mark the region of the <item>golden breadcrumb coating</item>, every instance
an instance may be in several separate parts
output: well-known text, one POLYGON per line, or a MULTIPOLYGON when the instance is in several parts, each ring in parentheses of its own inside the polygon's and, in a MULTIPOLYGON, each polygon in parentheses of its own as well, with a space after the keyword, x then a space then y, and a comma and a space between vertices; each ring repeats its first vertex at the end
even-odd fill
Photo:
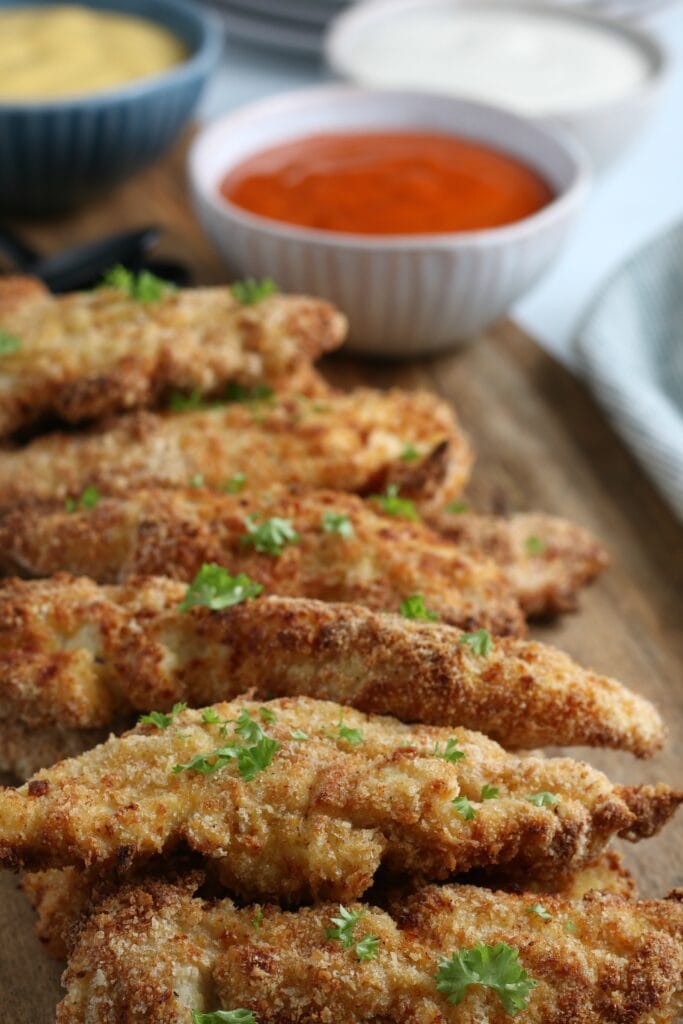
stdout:
POLYGON ((587 764, 559 758, 515 757, 481 734, 466 730, 404 725, 390 718, 372 717, 334 703, 300 697, 275 700, 264 706, 244 699, 214 706, 208 715, 220 721, 209 725, 205 711, 181 711, 165 729, 147 724, 40 773, 22 788, 0 790, 0 864, 31 868, 98 865, 103 872, 129 869, 159 853, 188 848, 219 867, 221 883, 240 896, 298 900, 312 898, 352 899, 365 892, 381 864, 388 874, 429 880, 484 867, 504 867, 508 876, 548 878, 578 869, 595 858, 616 833, 632 839, 651 834, 672 815, 683 796, 667 787, 618 787, 587 764), (240 763, 229 757, 212 773, 175 767, 213 759, 232 742, 250 745, 234 724, 244 710, 264 725, 268 737, 279 744, 266 766, 249 774, 252 755, 246 750, 240 763), (484 798, 484 786, 497 789, 490 799, 484 798))
POLYGON ((197 477, 219 491, 234 474, 246 474, 252 488, 266 488, 278 483, 303 487, 326 487, 364 494, 381 492, 394 483, 407 498, 419 498, 425 509, 442 503, 461 490, 468 477, 473 455, 449 404, 426 392, 378 391, 360 388, 348 394, 326 394, 324 401, 291 395, 254 403, 234 403, 204 410, 170 413, 138 412, 112 419, 81 433, 57 433, 37 439, 19 449, 0 449, 0 508, 27 501, 80 496, 86 486, 95 486, 104 492, 123 493, 141 485, 184 486, 197 477), (401 457, 408 442, 419 452, 416 460, 406 461, 401 457))
POLYGON ((378 514, 373 503, 338 492, 309 492, 294 494, 278 491, 241 495, 219 495, 196 487, 183 490, 147 490, 101 500, 94 508, 68 512, 62 504, 19 509, 0 518, 0 570, 42 577, 61 570, 91 576, 103 583, 122 581, 132 574, 164 575, 191 581, 204 563, 218 563, 234 574, 244 572, 263 585, 267 593, 357 603, 379 610, 397 611, 404 598, 419 592, 445 622, 471 630, 485 628, 495 634, 524 633, 525 623, 521 610, 500 570, 490 561, 464 554, 420 523, 378 514), (279 556, 257 551, 248 541, 247 516, 260 523, 272 518, 286 519, 296 529, 298 540, 283 547, 279 556), (352 531, 351 537, 325 529, 327 515, 347 516, 352 531))
MULTIPOLYGON (((89 579, 60 575, 43 581, 12 581, 0 588, 0 723, 25 725, 36 730, 112 728, 117 718, 152 709, 167 711, 179 700, 196 707, 231 699, 249 690, 262 697, 304 695, 354 706, 362 711, 393 715, 403 721, 458 726, 479 730, 509 748, 575 744, 609 746, 648 756, 656 752, 664 738, 664 725, 653 706, 615 681, 578 667, 567 655, 548 645, 498 637, 488 654, 476 653, 464 633, 440 624, 375 613, 357 605, 324 603, 298 598, 263 597, 216 612, 204 607, 180 610, 187 586, 164 577, 133 577, 126 585, 102 587, 89 579)), ((10 768, 0 747, 0 767, 10 768)))
POLYGON ((272 906, 236 908, 229 900, 211 904, 191 897, 192 883, 184 888, 154 882, 126 889, 103 904, 84 929, 63 979, 67 994, 57 1011, 56 1024, 188 1024, 194 1011, 203 1013, 240 1008, 251 1010, 258 1024, 351 1024, 501 1024, 510 1019, 496 990, 468 983, 457 1006, 435 985, 441 960, 482 943, 490 947, 503 942, 518 953, 520 965, 535 983, 515 1020, 523 1024, 671 1024, 683 1006, 683 905, 676 899, 635 902, 619 896, 594 893, 579 901, 548 895, 542 900, 551 920, 529 913, 530 897, 459 885, 422 888, 388 911, 356 903, 348 909, 361 913, 348 948, 325 933, 340 910, 333 903, 287 912, 272 906), (359 959, 355 943, 372 935, 378 940, 374 959, 359 959))
POLYGON ((449 513, 444 510, 429 516, 430 525, 442 535, 455 542, 461 550, 489 557, 502 568, 526 614, 530 616, 546 616, 576 609, 578 591, 602 572, 609 562, 605 547, 585 529, 565 519, 540 513, 518 513, 507 518, 503 516, 449 513))
POLYGON ((51 414, 71 423, 154 404, 174 389, 215 394, 230 380, 246 386, 262 383, 275 385, 315 358, 343 343, 347 321, 328 301, 302 296, 272 295, 252 305, 241 304, 228 286, 177 290, 155 301, 139 302, 118 289, 104 288, 55 297, 36 279, 20 277, 0 277, 0 328, 18 339, 21 347, 0 357, 0 437, 51 414))
MULTIPOLYGON (((62 868, 29 873, 22 879, 21 888, 37 913, 36 933, 52 956, 58 959, 65 959, 82 926, 98 904, 115 893, 120 883, 115 879, 102 877, 93 869, 62 868)), ((612 850, 608 850, 593 862, 577 872, 550 883, 533 883, 520 889, 535 893, 554 893, 568 899, 580 899, 590 891, 611 892, 631 898, 635 896, 635 882, 619 854, 612 850)), ((168 879, 176 873, 177 864, 172 859, 155 866, 168 879)), ((495 873, 487 879, 489 888, 505 888, 504 880, 496 880, 495 873)), ((464 876, 463 881, 469 882, 469 876, 464 876)), ((393 900, 399 898, 392 892, 393 900)))

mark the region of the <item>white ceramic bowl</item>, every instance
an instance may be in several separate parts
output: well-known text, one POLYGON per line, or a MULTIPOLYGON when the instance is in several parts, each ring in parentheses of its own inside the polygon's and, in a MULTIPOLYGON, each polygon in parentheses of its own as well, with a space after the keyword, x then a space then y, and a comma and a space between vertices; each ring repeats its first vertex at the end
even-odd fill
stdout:
POLYGON ((363 90, 338 85, 297 91, 250 105, 213 123, 198 136, 189 154, 190 182, 197 215, 235 275, 273 278, 283 290, 310 293, 331 299, 350 317, 350 349, 379 356, 406 357, 439 351, 472 338, 509 308, 551 265, 581 205, 587 186, 587 159, 576 144, 526 120, 499 109, 472 102, 427 94, 363 90), (510 225, 489 230, 421 236, 372 236, 341 233, 293 226, 247 212, 220 196, 219 185, 223 175, 253 152, 312 133, 393 128, 455 133, 487 143, 518 157, 541 172, 557 196, 538 213, 510 225))
POLYGON ((416 83, 403 81, 398 67, 391 82, 382 80, 379 75, 365 76, 355 68, 354 52, 358 42, 370 32, 379 31, 382 24, 425 7, 439 9, 485 10, 494 12, 498 9, 506 13, 517 10, 552 20, 585 26, 601 33, 608 33, 621 39, 640 53, 648 71, 641 84, 623 97, 578 108, 544 112, 534 118, 539 123, 569 130, 590 155, 594 169, 603 170, 627 149, 651 115, 669 66, 665 50, 650 33, 635 25, 583 10, 570 9, 565 5, 542 4, 535 0, 364 0, 336 18, 329 27, 325 42, 326 60, 337 75, 359 86, 368 87, 417 88, 416 83))

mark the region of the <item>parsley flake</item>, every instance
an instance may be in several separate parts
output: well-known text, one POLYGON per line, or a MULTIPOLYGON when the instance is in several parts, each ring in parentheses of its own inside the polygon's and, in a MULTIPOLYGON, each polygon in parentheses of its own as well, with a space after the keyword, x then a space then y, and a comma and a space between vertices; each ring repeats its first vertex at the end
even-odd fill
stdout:
POLYGON ((270 765, 276 752, 280 746, 278 742, 264 735, 253 746, 243 746, 237 743, 231 743, 204 754, 198 755, 186 763, 175 765, 173 769, 174 775, 186 771, 193 771, 208 775, 214 773, 223 768, 232 760, 237 760, 238 769, 242 778, 247 782, 252 781, 255 776, 270 765))
POLYGON ((445 994, 448 1001, 457 1005, 462 1001, 469 986, 480 985, 492 989, 499 997, 507 1013, 513 1015, 527 1007, 531 992, 538 984, 518 962, 518 950, 500 941, 495 945, 478 944, 453 953, 450 958, 443 957, 439 962, 436 978, 436 986, 439 992, 445 994))
POLYGON ((480 798, 481 802, 488 800, 497 798, 499 794, 499 788, 493 785, 487 783, 483 785, 480 798))
POLYGON ((184 598, 179 606, 179 610, 185 612, 196 606, 203 606, 215 611, 236 605, 259 595, 263 589, 262 585, 254 581, 247 575, 243 573, 233 576, 223 567, 213 563, 205 563, 201 568, 188 588, 184 598))
POLYGON ((322 522, 322 529, 326 532, 339 534, 341 536, 348 539, 354 536, 354 527, 348 515, 329 510, 323 513, 322 522))
POLYGON ((221 490, 229 494, 235 494, 240 493, 246 484, 247 478, 244 473, 236 473, 221 485, 221 490))
POLYGON ((436 743, 432 752, 432 756, 438 757, 452 763, 466 758, 466 754, 462 751, 458 749, 458 741, 454 738, 449 738, 446 743, 445 748, 441 750, 439 742, 436 743))
POLYGON ((461 796, 456 798, 451 802, 457 812, 466 821, 474 820, 477 816, 477 811, 467 797, 461 796))
POLYGON ((469 504, 463 501, 453 501, 445 506, 445 512, 452 514, 463 514, 469 511, 469 504))
POLYGON ((271 278, 267 277, 258 282, 253 278, 249 278, 233 283, 231 287, 231 291, 236 300, 243 305, 252 305, 257 303, 269 296, 278 292, 278 287, 271 278))
POLYGON ((242 539, 243 545, 252 545, 257 552, 270 554, 275 557, 279 556, 286 545, 298 543, 299 535, 290 520, 279 517, 273 517, 265 520, 261 523, 256 523, 252 516, 246 516, 245 523, 248 532, 242 539))
POLYGON ((341 715, 338 725, 338 738, 347 742, 353 747, 360 745, 363 741, 363 735, 361 729, 348 727, 344 725, 341 715))
POLYGON ((100 501, 102 496, 98 488, 94 485, 89 485, 83 491, 79 498, 75 499, 68 497, 65 502, 65 507, 67 512, 72 513, 78 510, 91 509, 97 506, 100 501))
POLYGON ((257 1024, 253 1011, 241 1008, 231 1010, 220 1010, 209 1013, 199 1013, 193 1010, 192 1015, 193 1024, 257 1024))
POLYGON ((399 612, 403 617, 414 620, 435 621, 439 620, 439 614, 435 611, 428 609, 425 604, 424 598, 422 594, 416 593, 409 596, 402 601, 399 607, 399 612))
POLYGON ((371 934, 367 934, 363 939, 356 943, 355 949, 359 960, 364 961, 372 960, 376 958, 379 945, 379 939, 371 934))
POLYGON ((406 443, 401 453, 400 458, 404 461, 414 461, 420 458, 420 454, 417 448, 411 443, 406 443))
POLYGON ((172 392, 168 401, 168 407, 171 411, 178 412, 194 411, 200 409, 204 406, 204 401, 202 392, 200 388, 195 388, 187 395, 179 391, 172 392))
POLYGON ((206 724, 215 725, 220 725, 220 735, 223 737, 227 736, 227 727, 233 720, 224 719, 220 717, 213 707, 209 707, 204 709, 202 713, 202 721, 206 724))
POLYGON ((178 714, 185 710, 188 705, 184 702, 179 702, 174 704, 171 712, 167 714, 156 711, 152 711, 148 714, 140 715, 139 720, 140 724, 154 725, 161 730, 167 729, 174 721, 178 714))
POLYGON ((260 384, 247 387, 231 380, 226 386, 222 399, 223 403, 251 403, 256 402, 269 401, 274 398, 274 392, 271 386, 260 384))
POLYGON ((0 328, 0 356, 13 354, 21 350, 22 344, 21 339, 14 335, 0 328))
POLYGON ((575 923, 571 920, 566 920, 563 925, 564 932, 571 934, 576 933, 577 927, 575 923))
POLYGON ((412 500, 401 498, 399 494, 399 489, 397 484, 392 483, 388 485, 387 489, 384 495, 372 495, 370 499, 378 504, 384 513, 395 517, 404 518, 411 521, 418 521, 419 517, 414 503, 412 500))
POLYGON ((256 929, 260 929, 263 917, 263 909, 259 906, 256 910, 255 914, 251 921, 252 926, 256 929))
POLYGON ((540 791, 540 792, 532 794, 526 797, 526 800, 538 807, 545 807, 552 806, 558 803, 559 801, 558 797, 554 794, 546 791, 540 791))
POLYGON ((298 729, 290 730, 290 735, 293 740, 298 741, 306 741, 309 739, 309 735, 303 731, 298 729))
POLYGON ((357 923, 366 913, 365 909, 358 911, 350 911, 340 903, 339 908, 339 916, 331 918, 332 923, 335 927, 325 929, 325 934, 327 938, 340 940, 343 948, 348 949, 353 945, 354 939, 354 931, 357 923))
POLYGON ((136 274, 119 264, 110 269, 104 276, 100 286, 113 288, 123 292, 133 299, 143 303, 159 301, 166 296, 178 291, 175 285, 158 277, 147 270, 143 270, 136 274))
POLYGON ((205 480, 203 474, 199 473, 193 475, 188 482, 189 487, 194 488, 201 488, 205 487, 205 480))
POLYGON ((276 714, 270 708, 264 707, 259 707, 259 715, 262 721, 267 723, 272 724, 276 722, 276 714))
POLYGON ((474 632, 464 633, 459 640, 459 645, 465 645, 469 646, 472 652, 479 657, 485 657, 489 655, 493 648, 493 641, 490 633, 485 629, 480 629, 474 632))
POLYGON ((526 913, 535 915, 545 921, 552 920, 553 915, 548 912, 541 904, 537 902, 533 905, 526 908, 526 913))
POLYGON ((258 742, 265 734, 261 726, 250 714, 246 709, 242 709, 236 721, 234 732, 247 742, 258 742))
POLYGON ((533 535, 526 538, 525 545, 526 550, 530 555, 535 556, 543 554, 546 548, 545 542, 539 537, 533 535))

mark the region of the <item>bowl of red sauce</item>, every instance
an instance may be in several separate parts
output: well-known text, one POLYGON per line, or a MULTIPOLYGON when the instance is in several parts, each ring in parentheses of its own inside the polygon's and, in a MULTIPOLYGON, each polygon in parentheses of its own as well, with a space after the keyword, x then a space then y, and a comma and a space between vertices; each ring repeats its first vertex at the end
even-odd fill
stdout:
POLYGON ((332 86, 299 91, 252 104, 208 126, 196 140, 189 155, 189 172, 197 215, 234 274, 273 278, 283 290, 309 292, 329 298, 347 313, 351 322, 350 349, 380 356, 401 357, 437 352, 474 338, 534 284, 555 258, 584 198, 588 181, 587 160, 575 143, 538 124, 493 106, 444 96, 332 86))

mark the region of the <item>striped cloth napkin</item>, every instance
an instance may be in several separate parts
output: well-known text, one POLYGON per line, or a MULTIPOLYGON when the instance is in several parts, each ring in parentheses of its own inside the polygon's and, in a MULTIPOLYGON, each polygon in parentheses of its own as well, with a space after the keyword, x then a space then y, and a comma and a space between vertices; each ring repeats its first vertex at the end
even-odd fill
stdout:
POLYGON ((618 269, 601 291, 582 324, 574 344, 579 366, 589 385, 623 439, 631 448, 648 474, 683 522, 683 223, 649 244, 618 269))

